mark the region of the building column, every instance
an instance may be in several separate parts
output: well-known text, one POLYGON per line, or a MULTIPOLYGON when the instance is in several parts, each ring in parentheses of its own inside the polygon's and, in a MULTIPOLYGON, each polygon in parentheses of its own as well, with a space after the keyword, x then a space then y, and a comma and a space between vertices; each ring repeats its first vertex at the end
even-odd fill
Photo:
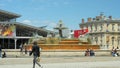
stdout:
MULTIPOLYGON (((17 44, 16 46, 17 42, 16 33, 16 28, 17 28, 15 24, 14 23, 15 28, 14 35, 12 36, 14 36, 15 48, 16 50, 17 48, 17 44)), ((16 22, 16 19, 15 20, 16 22)))
POLYGON ((16 38, 14 39, 15 43, 15 50, 17 46, 16 43, 17 45, 17 39, 16 38))

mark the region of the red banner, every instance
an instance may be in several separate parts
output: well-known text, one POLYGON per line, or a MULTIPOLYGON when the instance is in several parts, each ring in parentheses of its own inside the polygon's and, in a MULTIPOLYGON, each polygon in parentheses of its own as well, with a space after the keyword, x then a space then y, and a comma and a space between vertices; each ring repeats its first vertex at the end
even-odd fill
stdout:
POLYGON ((78 35, 83 35, 87 33, 88 33, 88 29, 84 29, 80 30, 74 30, 74 37, 77 38, 80 36, 78 35))

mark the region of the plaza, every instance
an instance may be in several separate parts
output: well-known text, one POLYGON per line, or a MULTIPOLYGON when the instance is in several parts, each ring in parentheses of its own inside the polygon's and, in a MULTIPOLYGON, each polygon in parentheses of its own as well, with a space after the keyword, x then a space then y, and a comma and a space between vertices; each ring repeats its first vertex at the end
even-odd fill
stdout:
MULTIPOLYGON (((41 57, 41 62, 40 62, 43 67, 44 68, 120 68, 120 59, 119 59, 120 57, 104 56, 105 57, 100 56, 98 57, 41 57)), ((6 58, 0 59, 0 68, 32 68, 32 62, 33 58, 32 57, 28 57, 27 55, 27 57, 11 58, 6 58)), ((36 68, 40 68, 37 66, 36 64, 36 68)))
MULTIPOLYGON (((83 36, 84 40, 80 38, 79 39, 73 38, 64 38, 62 34, 62 30, 60 29, 67 29, 67 27, 63 27, 62 21, 58 22, 59 26, 54 29, 59 29, 59 36, 57 37, 52 34, 51 33, 55 33, 44 29, 40 28, 16 22, 16 18, 20 17, 20 15, 7 13, 7 11, 5 11, 1 10, 1 15, 2 13, 5 14, 1 17, 0 21, 1 20, 0 24, 2 28, 0 29, 3 30, 6 28, 4 27, 8 27, 8 32, 5 32, 2 31, 0 38, 2 45, 3 51, 5 51, 7 55, 7 57, 5 58, 0 58, 0 68, 13 68, 13 64, 14 66, 14 68, 32 68, 32 65, 33 57, 28 54, 21 54, 20 50, 19 49, 20 44, 23 43, 27 48, 28 46, 28 51, 30 50, 32 46, 32 42, 37 39, 38 44, 42 49, 41 57, 41 61, 40 62, 43 67, 44 68, 120 68, 120 61, 119 56, 117 57, 113 57, 111 54, 111 49, 100 48, 100 42, 98 46, 98 44, 94 44, 94 45, 89 42, 88 41, 89 38, 86 38, 87 41, 85 41, 85 36, 84 38, 83 36), (85 51, 87 48, 91 48, 95 50, 95 56, 84 56, 85 51), (9 29, 13 30, 11 35, 11 31, 9 34, 9 29), (5 15, 11 16, 7 18, 7 16, 5 18, 4 15, 5 15), (48 36, 46 35, 50 33, 51 35, 52 36, 48 36), (25 29, 27 30, 24 30, 25 29), (36 38, 33 38, 34 37, 36 38)), ((82 23, 81 26, 81 27, 86 24, 84 23, 82 23)), ((119 44, 119 35, 118 37, 118 46, 119 44)), ((118 50, 119 55, 120 54, 120 50, 118 50)), ((115 43, 114 42, 114 39, 113 41, 111 44, 115 43)), ((36 68, 40 68, 37 66, 36 64, 36 68)), ((118 31, 117 36, 119 33, 118 31)), ((118 30, 120 29, 118 28, 117 28, 118 30)), ((91 20, 90 21, 91 23, 91 20)), ((119 27, 119 24, 118 25, 119 27)))
MULTIPOLYGON (((92 1, 84 0, 34 0, 0 0, 0 68, 34 68, 33 66, 33 62, 37 59, 36 58, 35 54, 33 54, 35 56, 30 56, 31 51, 34 53, 33 50, 39 51, 39 47, 37 50, 32 48, 34 47, 33 43, 37 41, 37 44, 40 48, 40 58, 41 58, 39 63, 44 67, 42 68, 120 68, 120 14, 119 5, 120 1, 115 0, 117 1, 109 0, 111 1, 103 0, 94 0, 92 1), (34 57, 34 61, 33 60, 34 57)), ((35 68, 41 68, 36 65, 35 68)), ((36 53, 39 54, 39 52, 36 53)))

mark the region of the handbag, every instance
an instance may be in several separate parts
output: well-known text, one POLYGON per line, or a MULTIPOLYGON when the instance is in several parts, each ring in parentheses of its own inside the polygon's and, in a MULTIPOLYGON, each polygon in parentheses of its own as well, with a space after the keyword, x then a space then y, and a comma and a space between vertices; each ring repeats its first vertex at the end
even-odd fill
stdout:
POLYGON ((37 62, 40 62, 40 57, 38 57, 36 58, 37 62))

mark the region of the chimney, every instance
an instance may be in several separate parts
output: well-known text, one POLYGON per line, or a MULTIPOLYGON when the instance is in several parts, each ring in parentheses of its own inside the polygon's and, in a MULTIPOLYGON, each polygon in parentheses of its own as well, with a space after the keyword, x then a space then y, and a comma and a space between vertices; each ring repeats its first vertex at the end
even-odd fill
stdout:
POLYGON ((82 17, 82 23, 84 23, 84 19, 82 17))
POLYGON ((96 20, 99 21, 100 16, 96 16, 96 20))
POLYGON ((87 21, 89 22, 93 21, 92 20, 91 16, 90 19, 89 17, 87 21))
POLYGON ((97 19, 93 18, 93 22, 94 21, 97 19))
POLYGON ((112 16, 108 16, 110 17, 108 18, 112 20, 112 16))

